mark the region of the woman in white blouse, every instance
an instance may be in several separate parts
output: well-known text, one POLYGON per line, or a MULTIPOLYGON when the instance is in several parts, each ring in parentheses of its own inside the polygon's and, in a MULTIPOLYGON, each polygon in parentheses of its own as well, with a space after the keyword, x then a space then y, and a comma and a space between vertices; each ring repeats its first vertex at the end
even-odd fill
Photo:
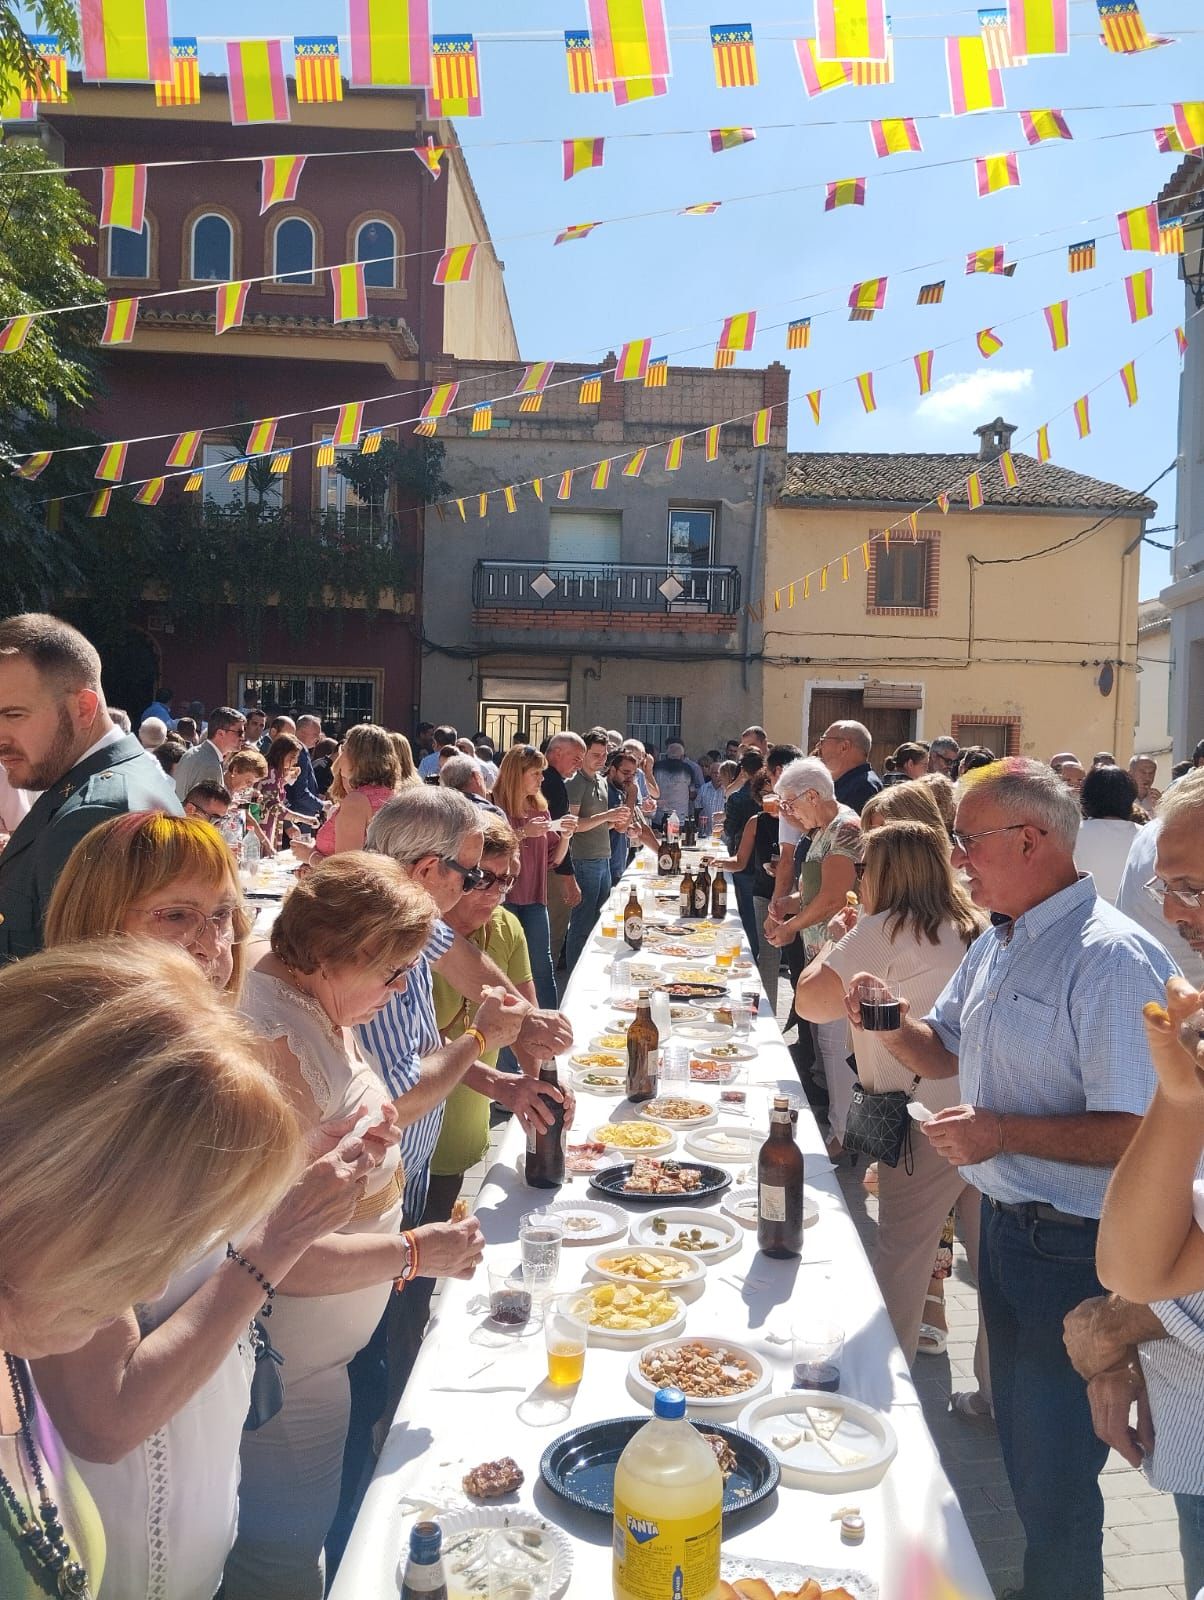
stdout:
POLYGON ((1079 794, 1083 816, 1075 848, 1075 864, 1080 872, 1089 872, 1093 877, 1098 895, 1114 904, 1129 851, 1141 825, 1133 814, 1138 801, 1136 784, 1127 771, 1114 765, 1090 769, 1085 777, 1079 794))

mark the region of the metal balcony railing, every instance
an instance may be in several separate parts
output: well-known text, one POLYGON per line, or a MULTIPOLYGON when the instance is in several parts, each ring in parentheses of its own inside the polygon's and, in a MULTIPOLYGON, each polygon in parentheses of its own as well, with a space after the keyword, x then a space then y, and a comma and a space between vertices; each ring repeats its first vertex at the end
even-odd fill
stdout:
POLYGON ((482 560, 474 565, 473 602, 475 608, 539 609, 550 614, 565 612, 608 612, 664 614, 735 614, 740 606, 741 582, 738 568, 724 566, 649 565, 625 563, 567 563, 482 560))

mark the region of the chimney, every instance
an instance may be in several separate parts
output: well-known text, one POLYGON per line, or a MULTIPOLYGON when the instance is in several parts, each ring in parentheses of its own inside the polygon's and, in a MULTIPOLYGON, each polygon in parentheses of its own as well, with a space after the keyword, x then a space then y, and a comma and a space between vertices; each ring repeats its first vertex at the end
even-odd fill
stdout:
POLYGON ((1016 425, 1005 422, 1001 415, 993 421, 976 429, 975 433, 979 441, 978 458, 983 461, 993 461, 1010 448, 1016 425))

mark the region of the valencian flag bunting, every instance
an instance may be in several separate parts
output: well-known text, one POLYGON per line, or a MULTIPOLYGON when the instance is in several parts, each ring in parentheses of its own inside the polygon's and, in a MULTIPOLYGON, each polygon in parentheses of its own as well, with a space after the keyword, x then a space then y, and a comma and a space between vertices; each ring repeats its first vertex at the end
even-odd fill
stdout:
POLYGON ((716 347, 713 360, 714 369, 726 369, 735 366, 737 351, 726 348, 721 345, 716 347))
POLYGON ((937 305, 943 302, 945 283, 942 279, 941 281, 922 285, 917 296, 917 305, 937 305))
POLYGON ((1068 53, 1069 45, 1068 0, 1008 0, 1008 21, 1011 46, 1014 54, 1027 57, 1068 53))
POLYGON ((596 78, 615 84, 621 80, 667 79, 671 74, 667 29, 661 0, 586 0, 596 78))
POLYGON ((227 41, 226 48, 231 123, 237 125, 289 122, 290 112, 281 40, 277 39, 227 41))
POLYGON ((974 158, 977 194, 981 198, 1010 187, 1018 187, 1020 183, 1018 157, 1015 152, 974 158))
POLYGON ((431 37, 431 81, 426 93, 427 116, 433 119, 441 117, 476 117, 482 114, 477 44, 472 34, 438 34, 431 37))
POLYGON ((250 284, 246 281, 235 281, 219 285, 215 291, 216 313, 216 323, 215 332, 219 335, 241 325, 245 311, 246 300, 250 284))
POLYGON ((168 82, 172 75, 167 0, 80 0, 83 76, 86 81, 168 82))
POLYGON ((102 168, 102 194, 99 221, 102 227, 120 227, 141 234, 144 220, 147 180, 147 169, 145 165, 121 165, 102 168))
POLYGON ((1162 37, 1153 38, 1148 33, 1135 0, 1097 0, 1103 41, 1107 49, 1114 53, 1131 54, 1145 51, 1170 42, 1162 37))
POLYGON ((843 206, 865 206, 866 178, 851 178, 827 183, 826 187, 824 208, 827 213, 843 206))
POLYGON ((984 328, 977 333, 976 338, 977 348, 984 359, 989 359, 997 353, 1003 346, 1003 342, 991 328, 984 328))
POLYGON ((578 404, 597 404, 601 402, 602 396, 602 380, 600 372, 584 376, 579 384, 578 404))
POLYGON ((261 158, 261 216, 274 204, 295 201, 299 182, 306 160, 305 156, 291 155, 261 158))
POLYGON ((202 489, 204 482, 204 471, 199 469, 189 473, 184 484, 184 493, 197 493, 202 489))
POLYGON ((1005 100, 1002 78, 999 69, 989 65, 981 35, 952 37, 946 38, 946 64, 952 115, 959 116, 982 110, 1004 110, 1005 100))
POLYGON ((471 415, 471 433, 486 432, 492 430, 493 415, 492 404, 487 401, 474 406, 471 415))
POLYGON ((525 394, 520 401, 519 409, 520 413, 529 414, 539 413, 542 409, 543 399, 543 393, 525 394))
POLYGON ((810 317, 793 320, 788 325, 786 344, 787 349, 803 349, 810 346, 811 322, 810 317))
POLYGON ((477 244, 452 246, 442 252, 433 279, 434 284, 439 285, 460 283, 470 281, 477 251, 479 247, 477 244))
POLYGON ((187 469, 192 467, 202 436, 203 430, 185 430, 178 435, 166 459, 166 467, 187 469))
POLYGON ((589 32, 585 30, 566 30, 564 34, 569 93, 577 94, 606 93, 611 86, 606 82, 599 82, 594 73, 593 56, 589 32))
POLYGON ((983 43, 989 65, 1000 70, 1025 65, 1024 59, 1016 57, 1012 52, 1006 7, 979 9, 978 18, 983 43))
POLYGON ((872 143, 876 154, 881 158, 895 153, 921 152, 923 148, 914 118, 894 118, 871 121, 869 125, 872 143))
POLYGON ((821 61, 883 60, 887 53, 888 28, 885 8, 886 0, 815 0, 815 21, 818 56, 821 61))
POLYGON ((154 82, 156 107, 190 106, 200 103, 201 93, 199 66, 199 50, 197 38, 193 37, 172 37, 170 43, 170 75, 168 79, 154 82))
POLYGON ((757 85, 759 80, 755 45, 752 27, 749 23, 714 24, 710 28, 710 34, 716 83, 719 88, 749 87, 757 85))
POLYGON ((718 153, 737 148, 756 139, 756 130, 748 126, 711 129, 709 135, 712 153, 718 153))
POLYGON ((638 381, 642 382, 646 376, 652 341, 650 337, 623 344, 613 374, 615 382, 638 381))
POLYGON ((1135 323, 1152 315, 1154 310, 1153 297, 1153 268, 1148 268, 1126 277, 1125 282, 1126 299, 1131 323, 1135 323))
POLYGON ((427 86, 431 85, 432 51, 429 0, 350 0, 351 84, 355 87, 380 87, 427 86))
POLYGON ((437 422, 433 420, 421 420, 414 425, 414 435, 428 438, 437 436, 437 422))
POLYGON ((340 68, 339 45, 337 36, 322 37, 309 36, 293 38, 297 99, 299 104, 342 102, 343 97, 343 82, 340 68))
POLYGON ((1072 244, 1068 248, 1068 268, 1071 274, 1094 269, 1096 265, 1096 242, 1093 238, 1072 244))
POLYGON ((364 455, 378 454, 382 441, 382 432, 379 428, 371 431, 363 436, 360 446, 360 453, 364 455))
POLYGON ((64 103, 69 99, 67 58, 61 49, 58 34, 27 35, 28 43, 37 60, 39 69, 31 81, 23 85, 19 93, 21 98, 36 104, 47 103, 64 103))
POLYGON ((604 141, 602 137, 566 139, 562 141, 563 165, 563 177, 566 181, 586 170, 602 167, 604 158, 604 141))
POLYGON ((855 306, 850 310, 848 320, 851 322, 871 322, 874 318, 875 312, 872 308, 855 306))
POLYGON ((663 357, 649 360, 644 380, 644 387, 651 388, 662 388, 667 387, 668 366, 668 358, 663 357))
POLYGON ((139 302, 137 297, 110 300, 106 309, 106 319, 100 341, 104 346, 131 342, 134 334, 139 302))
POLYGON ((1185 247, 1184 222, 1182 217, 1172 217, 1161 221, 1159 225, 1158 244, 1159 253, 1163 255, 1183 254, 1185 247))
POLYGON ((94 474, 95 479, 113 482, 119 481, 124 472, 129 445, 125 442, 114 442, 104 446, 94 474))
POLYGON ((368 316, 366 286, 366 262, 340 264, 330 268, 333 291, 333 309, 332 318, 334 322, 356 321, 364 319, 368 316))

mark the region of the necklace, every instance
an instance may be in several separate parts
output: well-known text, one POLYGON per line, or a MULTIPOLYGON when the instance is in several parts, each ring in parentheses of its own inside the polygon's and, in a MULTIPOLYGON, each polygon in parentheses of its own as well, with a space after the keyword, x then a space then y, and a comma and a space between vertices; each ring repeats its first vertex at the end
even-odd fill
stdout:
POLYGON ((73 1557, 56 1504, 49 1496, 36 1448, 18 1362, 7 1353, 4 1359, 18 1414, 18 1458, 23 1445, 38 1494, 37 1521, 31 1518, 7 1477, 0 1470, 0 1495, 15 1521, 20 1545, 46 1592, 63 1600, 93 1600, 85 1567, 73 1557))

